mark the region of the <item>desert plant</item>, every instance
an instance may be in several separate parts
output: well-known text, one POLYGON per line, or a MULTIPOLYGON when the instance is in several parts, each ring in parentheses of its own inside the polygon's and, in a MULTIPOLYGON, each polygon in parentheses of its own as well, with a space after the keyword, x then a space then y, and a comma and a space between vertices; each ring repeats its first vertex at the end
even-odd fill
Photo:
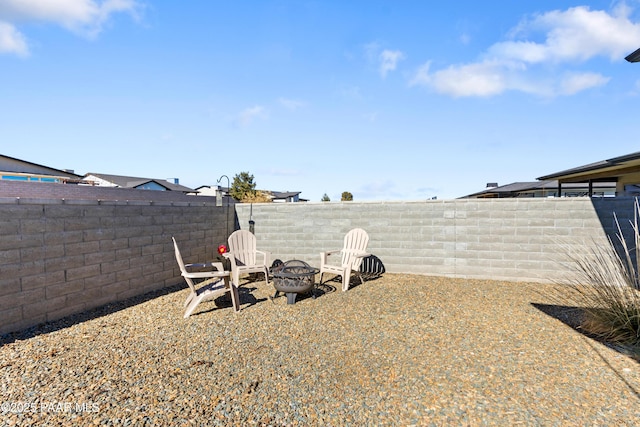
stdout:
POLYGON ((272 196, 267 192, 259 190, 254 190, 254 191, 246 193, 240 201, 243 203, 268 203, 273 201, 272 196))
POLYGON ((616 236, 620 244, 617 250, 613 240, 608 240, 608 245, 593 244, 590 250, 566 250, 573 272, 568 279, 555 288, 557 296, 570 298, 571 302, 581 308, 583 314, 580 326, 585 332, 599 337, 605 341, 636 346, 640 345, 640 289, 637 265, 640 237, 638 226, 640 207, 636 198, 634 209, 634 218, 631 223, 634 246, 630 247, 622 232, 618 218, 614 215, 617 231, 616 236))

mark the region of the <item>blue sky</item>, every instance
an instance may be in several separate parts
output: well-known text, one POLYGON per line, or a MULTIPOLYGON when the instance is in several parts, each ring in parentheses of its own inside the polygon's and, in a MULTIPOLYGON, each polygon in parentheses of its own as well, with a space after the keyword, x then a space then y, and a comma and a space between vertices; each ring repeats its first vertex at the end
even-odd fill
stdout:
POLYGON ((536 177, 639 150, 640 64, 629 64, 623 57, 640 47, 640 1, 596 1, 438 2, 398 0, 309 1, 299 0, 229 1, 79 0, 0 0, 0 153, 60 169, 157 178, 177 178, 186 186, 214 185, 220 176, 249 172, 260 189, 302 192, 301 196, 317 202, 325 193, 335 202, 348 190, 356 201, 450 199, 483 190, 487 182, 533 181, 536 177))

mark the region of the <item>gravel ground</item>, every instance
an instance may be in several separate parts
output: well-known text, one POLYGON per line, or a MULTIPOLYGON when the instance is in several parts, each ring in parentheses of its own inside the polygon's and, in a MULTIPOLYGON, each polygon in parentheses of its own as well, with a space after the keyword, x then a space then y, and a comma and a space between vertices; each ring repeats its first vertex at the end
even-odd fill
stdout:
POLYGON ((182 318, 186 288, 179 287, 15 334, 4 336, 0 342, 0 426, 114 425, 119 426, 197 425, 448 426, 526 425, 531 426, 640 426, 640 364, 630 356, 591 339, 571 328, 571 313, 563 308, 546 306, 545 285, 387 274, 342 293, 337 282, 331 282, 316 299, 304 298, 288 306, 285 297, 269 300, 274 288, 262 282, 248 283, 241 288, 242 310, 236 314, 225 299, 201 304, 189 319, 182 318))

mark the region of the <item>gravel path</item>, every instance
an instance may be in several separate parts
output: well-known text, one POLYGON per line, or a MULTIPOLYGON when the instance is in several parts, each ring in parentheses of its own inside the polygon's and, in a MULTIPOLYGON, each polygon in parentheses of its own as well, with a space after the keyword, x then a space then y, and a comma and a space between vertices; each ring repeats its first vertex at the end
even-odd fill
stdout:
POLYGON ((274 288, 262 282, 249 283, 241 288, 242 311, 235 314, 227 301, 202 303, 188 320, 182 319, 185 288, 97 310, 72 319, 1 338, 0 345, 0 426, 114 425, 151 426, 232 425, 353 426, 376 425, 461 426, 516 425, 539 426, 640 426, 640 364, 632 358, 580 334, 559 319, 544 312, 546 285, 389 274, 344 292, 328 289, 316 299, 304 298, 288 306, 285 297, 269 300, 274 288))

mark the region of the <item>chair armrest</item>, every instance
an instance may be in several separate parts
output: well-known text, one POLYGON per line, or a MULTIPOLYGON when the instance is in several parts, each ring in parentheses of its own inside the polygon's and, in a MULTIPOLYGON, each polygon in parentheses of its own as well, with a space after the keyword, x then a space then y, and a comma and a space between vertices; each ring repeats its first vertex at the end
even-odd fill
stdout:
POLYGON ((188 263, 190 264, 185 264, 185 267, 200 268, 204 268, 211 267, 214 265, 211 263, 188 263))
POLYGON ((271 252, 267 251, 256 250, 256 254, 260 254, 263 256, 264 260, 264 265, 268 267, 269 267, 270 260, 271 256, 271 252))
POLYGON ((183 277, 188 278, 195 279, 199 279, 203 278, 203 279, 219 277, 222 278, 229 275, 229 273, 224 271, 220 272, 214 271, 211 271, 207 272, 186 272, 181 274, 183 277))
POLYGON ((212 262, 208 263, 193 263, 185 264, 185 268, 212 268, 220 272, 224 272, 224 268, 222 263, 218 262, 212 262))
POLYGON ((332 251, 328 251, 320 252, 321 262, 322 265, 326 264, 328 256, 343 252, 341 251, 343 250, 330 250, 332 251))
POLYGON ((338 253, 340 253, 343 251, 341 250, 330 250, 332 251, 327 251, 321 252, 321 256, 323 254, 330 255, 338 253))
POLYGON ((233 256, 231 252, 226 252, 221 255, 228 260, 229 260, 230 264, 231 271, 235 274, 237 274, 237 270, 238 266, 236 262, 237 261, 235 256, 233 256))
POLYGON ((231 265, 234 266, 236 265, 236 260, 235 256, 232 255, 231 252, 226 252, 222 254, 223 257, 230 261, 231 265))

